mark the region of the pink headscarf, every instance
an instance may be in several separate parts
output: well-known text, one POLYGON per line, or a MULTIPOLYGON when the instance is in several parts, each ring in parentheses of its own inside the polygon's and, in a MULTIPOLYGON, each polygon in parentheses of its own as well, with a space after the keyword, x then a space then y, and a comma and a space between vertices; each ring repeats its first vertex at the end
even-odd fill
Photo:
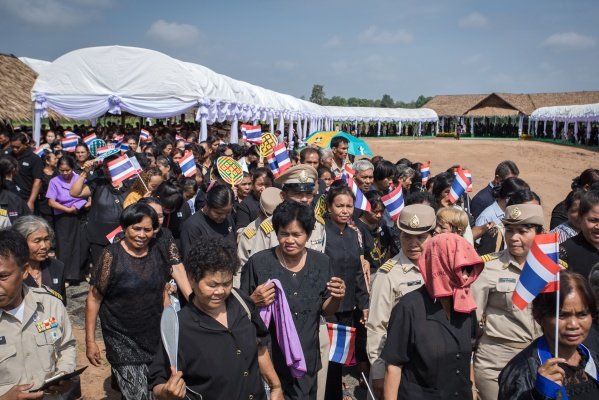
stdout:
POLYGON ((476 309, 476 303, 470 291, 470 285, 475 281, 482 271, 484 264, 470 243, 460 236, 453 233, 443 233, 435 236, 427 242, 423 253, 418 262, 419 268, 422 273, 425 285, 430 296, 434 299, 444 297, 453 296, 453 310, 461 313, 469 313, 476 309), (474 267, 470 276, 465 282, 462 276, 463 267, 474 267))

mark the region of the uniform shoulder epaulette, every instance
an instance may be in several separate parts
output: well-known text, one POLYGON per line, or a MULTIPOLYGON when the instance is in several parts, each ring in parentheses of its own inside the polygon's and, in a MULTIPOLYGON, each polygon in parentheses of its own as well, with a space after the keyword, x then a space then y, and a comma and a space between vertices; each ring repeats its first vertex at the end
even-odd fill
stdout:
POLYGON ((569 268, 568 263, 565 261, 561 259, 559 259, 559 264, 562 268, 567 269, 569 268))
POLYGON ((256 232, 256 230, 254 226, 248 226, 243 230, 243 234, 246 238, 250 239, 255 236, 256 232))
POLYGON ((397 263, 397 261, 393 259, 391 259, 387 261, 379 268, 379 270, 387 273, 391 271, 397 263))
POLYGON ((47 286, 43 285, 41 287, 37 288, 31 288, 35 293, 51 295, 61 301, 63 301, 63 296, 59 293, 47 286))
POLYGON ((260 224, 260 228, 264 233, 265 234, 269 234, 274 230, 271 219, 267 219, 260 224))
POLYGON ((315 220, 319 223, 323 225, 325 224, 324 218, 320 215, 315 215, 315 220))
POLYGON ((487 254, 481 256, 482 261, 485 262, 485 263, 496 259, 499 258, 499 252, 496 252, 487 254))
POLYGON ((0 216, 6 216, 4 217, 8 216, 8 214, 7 210, 1 209, 0 207, 0 216))

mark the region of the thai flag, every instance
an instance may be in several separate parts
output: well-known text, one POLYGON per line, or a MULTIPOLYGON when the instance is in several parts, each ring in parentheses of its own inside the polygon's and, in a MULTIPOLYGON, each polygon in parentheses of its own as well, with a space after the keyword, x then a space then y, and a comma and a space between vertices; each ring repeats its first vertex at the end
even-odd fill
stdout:
POLYGON ((291 161, 284 143, 281 143, 274 147, 273 152, 274 157, 277 163, 278 169, 280 174, 284 173, 287 169, 291 167, 291 161))
POLYGON ((79 138, 77 136, 73 137, 66 137, 61 139, 62 148, 64 151, 71 152, 75 152, 77 146, 79 142, 79 138))
POLYGON ((139 162, 135 156, 129 158, 133 166, 138 174, 142 172, 143 170, 139 162))
POLYGON ((385 206, 386 209, 389 213, 392 220, 395 221, 398 219, 402 209, 404 208, 403 189, 400 184, 396 189, 386 195, 381 197, 381 200, 385 206))
POLYGON ((185 141, 185 138, 178 134, 176 134, 175 137, 176 141, 185 141))
POLYGON ((144 142, 149 140, 151 136, 149 131, 145 130, 146 129, 141 129, 140 132, 140 136, 139 134, 140 141, 144 141, 144 142))
POLYGON ((107 145, 106 146, 97 148, 96 151, 97 156, 101 156, 100 155, 109 151, 115 148, 115 146, 111 144, 107 145))
POLYGON ((123 232, 123 230, 121 226, 118 226, 118 227, 106 235, 106 239, 112 244, 113 243, 116 236, 118 234, 122 232, 123 232))
POLYGON ((269 167, 271 171, 275 177, 278 177, 279 175, 280 174, 278 165, 273 153, 267 157, 267 162, 269 167))
POLYGON ((559 283, 558 274, 561 269, 559 262, 559 242, 557 233, 537 235, 530 249, 515 290, 512 296, 512 303, 522 310, 539 294, 558 291, 559 283))
POLYGON ((421 178, 422 185, 425 186, 427 183, 430 177, 430 161, 426 164, 421 164, 420 168, 421 178))
POLYGON ((371 211, 371 205, 351 176, 347 178, 348 187, 354 192, 355 200, 355 208, 357 208, 366 211, 371 211))
POLYGON ((343 174, 344 174, 352 178, 353 178, 356 172, 349 164, 345 164, 343 174))
POLYGON ((45 151, 44 151, 45 149, 41 147, 39 147, 34 150, 34 154, 35 154, 40 157, 40 158, 44 156, 45 151))
POLYGON ((194 157, 192 152, 187 152, 178 162, 184 176, 187 177, 192 177, 196 175, 197 169, 194 157))
POLYGON ((95 133, 93 133, 83 138, 83 142, 88 146, 95 140, 97 139, 97 137, 95 133))
POLYGON ((129 143, 122 142, 119 144, 119 148, 122 153, 128 152, 130 148, 128 144, 129 143))
POLYGON ((243 141, 255 144, 261 144, 262 140, 261 137, 262 133, 260 125, 247 125, 243 124, 245 125, 241 125, 241 129, 243 138, 243 141))
POLYGON ((469 184, 467 188, 467 192, 472 192, 473 190, 472 179, 472 175, 470 171, 466 169, 464 171, 465 176, 468 178, 469 184))
POLYGON ((125 135, 117 135, 110 141, 117 146, 123 142, 124 136, 125 135))
POLYGON ((63 136, 66 138, 77 138, 78 140, 79 136, 77 134, 69 130, 65 130, 63 133, 63 136))
POLYGON ((116 184, 120 183, 129 178, 137 174, 136 170, 133 164, 126 154, 122 156, 108 163, 108 168, 112 179, 112 183, 116 184))
POLYGON ((329 361, 343 364, 347 366, 355 365, 355 346, 356 328, 337 324, 327 323, 330 344, 329 361))
POLYGON ((466 176, 464 170, 459 167, 455 173, 455 178, 449 192, 448 197, 451 203, 454 204, 462 195, 466 190, 470 182, 466 176))

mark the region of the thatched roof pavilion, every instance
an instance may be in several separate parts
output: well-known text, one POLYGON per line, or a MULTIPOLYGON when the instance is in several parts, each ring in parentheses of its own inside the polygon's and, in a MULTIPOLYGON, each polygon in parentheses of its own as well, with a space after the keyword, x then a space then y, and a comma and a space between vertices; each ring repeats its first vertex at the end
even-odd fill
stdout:
POLYGON ((0 54, 0 120, 31 120, 33 117, 31 95, 31 90, 35 81, 37 74, 30 68, 13 55, 0 54))

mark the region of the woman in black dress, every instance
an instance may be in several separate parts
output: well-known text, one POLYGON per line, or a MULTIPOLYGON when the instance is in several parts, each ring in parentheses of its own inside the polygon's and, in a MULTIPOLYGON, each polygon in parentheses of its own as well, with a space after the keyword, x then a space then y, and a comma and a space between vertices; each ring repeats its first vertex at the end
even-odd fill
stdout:
POLYGON ((541 293, 532 301, 532 313, 543 330, 544 334, 521 352, 506 365, 499 376, 499 399, 527 400, 546 399, 593 400, 599 398, 599 384, 598 380, 599 356, 594 350, 586 347, 582 344, 588 335, 594 320, 597 316, 597 307, 594 294, 586 278, 579 274, 564 270, 560 273, 560 281, 558 341, 558 358, 555 358, 555 329, 556 325, 555 312, 557 297, 556 293, 541 293))
POLYGON ((153 208, 146 204, 133 204, 124 210, 120 219, 121 226, 125 234, 124 239, 105 248, 98 261, 93 267, 85 313, 86 353, 88 360, 95 366, 101 366, 101 358, 95 335, 96 321, 99 314, 106 349, 106 356, 122 394, 126 400, 151 398, 147 383, 148 366, 160 342, 160 321, 163 308, 165 286, 172 272, 168 262, 153 239, 159 227, 158 217, 153 208))
POLYGON ((51 293, 60 299, 66 306, 66 292, 64 272, 64 264, 59 260, 48 256, 54 236, 54 232, 46 220, 40 217, 31 215, 27 215, 18 218, 13 224, 12 228, 23 236, 27 241, 29 249, 29 260, 27 266, 28 277, 24 281, 28 286, 35 287, 45 287, 49 289, 51 293))
POLYGON ((45 195, 47 192, 50 180, 56 176, 57 176, 57 167, 58 157, 48 150, 45 150, 42 156, 43 166, 42 186, 39 193, 37 206, 39 214, 48 222, 50 226, 54 229, 54 222, 53 211, 49 204, 45 195))
POLYGON ((430 239, 418 263, 425 285, 419 289, 405 295, 393 309, 390 319, 387 338, 381 357, 386 363, 384 390, 384 400, 472 399, 471 372, 472 339, 475 335, 475 317, 473 311, 477 308, 474 299, 470 293, 470 286, 482 271, 484 264, 472 246, 459 235, 452 233, 442 233, 430 239))
POLYGON ((272 219, 279 243, 276 247, 258 252, 251 257, 242 269, 242 273, 240 290, 250 296, 257 307, 269 306, 275 299, 275 286, 269 279, 279 279, 284 290, 303 351, 307 372, 302 378, 294 378, 279 347, 274 324, 269 324, 272 340, 272 356, 276 371, 280 378, 286 399, 316 399, 317 387, 317 372, 321 368, 319 336, 320 315, 332 315, 337 309, 345 294, 345 284, 341 278, 332 275, 329 258, 325 255, 305 247, 315 223, 314 211, 309 207, 296 202, 285 201, 275 209, 272 219))
POLYGON ((259 203, 261 194, 266 188, 271 187, 274 179, 272 172, 269 169, 261 167, 254 170, 251 176, 252 184, 250 194, 240 203, 236 205, 235 221, 236 229, 238 230, 244 228, 258 217, 260 210, 260 205, 259 203))

